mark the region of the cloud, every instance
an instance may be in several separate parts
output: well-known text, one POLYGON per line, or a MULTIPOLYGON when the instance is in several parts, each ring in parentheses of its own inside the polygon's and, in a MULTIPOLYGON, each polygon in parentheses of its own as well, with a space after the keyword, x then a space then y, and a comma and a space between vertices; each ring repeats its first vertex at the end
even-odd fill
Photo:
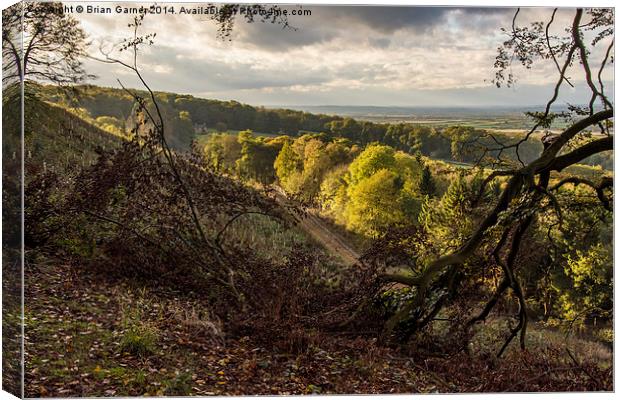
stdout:
MULTIPOLYGON (((325 68, 316 68, 297 75, 293 74, 278 74, 269 68, 263 68, 250 61, 239 60, 232 62, 222 62, 215 57, 196 60, 190 52, 183 53, 177 48, 170 46, 158 46, 156 51, 143 52, 139 60, 139 66, 147 81, 151 82, 156 90, 188 93, 193 92, 212 92, 238 90, 256 90, 268 88, 279 88, 297 85, 315 85, 328 82, 329 74, 325 68)), ((109 65, 95 61, 89 61, 86 67, 100 77, 100 84, 115 85, 116 81, 110 80, 109 65)), ((113 69, 118 73, 121 69, 123 84, 134 86, 139 84, 138 80, 132 78, 126 71, 122 71, 122 67, 118 66, 113 69)))
MULTIPOLYGON (((466 92, 471 94, 470 103, 505 101, 511 96, 498 96, 489 80, 493 77, 493 64, 497 46, 505 39, 499 28, 509 26, 515 9, 509 8, 310 6, 303 6, 312 11, 312 16, 291 16, 289 21, 295 29, 282 29, 281 25, 266 23, 237 21, 231 41, 217 40, 217 26, 207 17, 168 15, 149 15, 145 20, 143 32, 157 32, 156 44, 140 53, 140 63, 147 78, 155 89, 264 104, 386 104, 451 104, 465 101, 466 92)), ((92 39, 101 39, 105 42, 116 42, 130 33, 127 24, 132 17, 78 15, 92 39)), ((539 87, 547 89, 555 78, 554 65, 545 65, 531 70, 518 70, 521 88, 539 87)), ((118 76, 129 86, 138 86, 139 82, 115 68, 89 60, 87 68, 99 76, 98 84, 114 86, 118 76)), ((548 18, 552 10, 548 8, 522 9, 518 19, 523 23, 548 18)), ((574 11, 561 9, 557 16, 557 29, 564 27, 574 11)))
POLYGON ((328 28, 324 29, 308 26, 299 27, 299 24, 289 28, 267 22, 258 22, 248 23, 244 21, 237 22, 237 31, 233 40, 252 45, 257 48, 275 52, 285 52, 291 49, 329 41, 337 36, 337 32, 328 28))
MULTIPOLYGON (((438 7, 370 6, 307 6, 303 8, 312 12, 309 16, 289 16, 289 23, 294 29, 284 29, 279 25, 257 22, 247 23, 241 18, 237 19, 235 40, 269 51, 285 52, 294 47, 325 43, 343 35, 361 38, 367 37, 370 44, 375 47, 384 48, 390 44, 390 36, 398 31, 405 31, 409 34, 421 35, 440 34, 450 22, 458 23, 470 30, 478 32, 496 27, 499 18, 511 16, 515 9, 503 8, 462 8, 438 7)), ((290 12, 298 7, 282 7, 290 12)))
POLYGON ((410 29, 416 32, 423 32, 434 28, 442 23, 451 9, 440 7, 431 7, 369 6, 365 7, 347 6, 334 6, 323 9, 330 15, 331 19, 346 25, 351 24, 359 26, 364 26, 382 33, 392 33, 401 29, 410 29))

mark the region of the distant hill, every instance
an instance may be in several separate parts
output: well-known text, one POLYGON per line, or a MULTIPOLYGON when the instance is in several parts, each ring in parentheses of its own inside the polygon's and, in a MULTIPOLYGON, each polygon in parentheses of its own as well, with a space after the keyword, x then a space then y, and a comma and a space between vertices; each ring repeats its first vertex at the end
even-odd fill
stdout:
MULTIPOLYGON (((164 116, 168 139, 173 147, 179 149, 188 149, 194 136, 210 129, 216 129, 221 131, 250 129, 254 131, 275 134, 282 133, 295 136, 301 131, 323 131, 327 123, 344 118, 338 117, 312 114, 299 111, 282 109, 274 110, 242 104, 235 101, 223 101, 204 99, 188 95, 163 92, 155 92, 156 98, 164 116)), ((67 107, 78 107, 85 113, 87 118, 92 118, 95 124, 106 123, 119 127, 132 125, 135 107, 133 98, 124 90, 91 85, 77 86, 79 96, 72 98, 71 105, 54 86, 43 86, 39 89, 46 100, 67 107)), ((134 91, 142 97, 148 99, 148 93, 143 91, 134 91)))

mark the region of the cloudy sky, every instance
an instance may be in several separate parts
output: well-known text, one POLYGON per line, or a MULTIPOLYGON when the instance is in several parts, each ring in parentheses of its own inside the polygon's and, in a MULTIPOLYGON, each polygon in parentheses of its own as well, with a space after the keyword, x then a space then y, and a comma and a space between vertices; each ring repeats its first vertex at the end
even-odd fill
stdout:
MULTIPOLYGON (((531 70, 513 69, 519 80, 515 88, 498 89, 490 82, 494 75, 493 63, 497 47, 506 37, 499 28, 510 26, 515 8, 368 7, 350 6, 304 6, 312 15, 288 17, 292 29, 283 29, 281 25, 257 22, 250 24, 238 19, 229 41, 217 38, 217 25, 207 16, 178 14, 181 6, 193 9, 201 4, 157 4, 175 7, 176 15, 147 15, 142 29, 142 33, 157 32, 154 44, 140 54, 139 63, 148 81, 155 90, 192 94, 201 97, 240 101, 255 105, 362 105, 395 106, 514 106, 543 104, 549 96, 551 87, 557 75, 553 63, 542 63, 531 70)), ((133 17, 115 13, 109 14, 75 14, 90 37, 92 55, 99 55, 101 47, 107 49, 132 33, 127 26, 133 17)), ((99 77, 92 83, 107 86, 118 86, 117 79, 129 86, 139 86, 129 71, 89 59, 87 69, 99 77)), ((564 102, 585 103, 587 96, 583 83, 576 80, 575 89, 564 89, 560 99, 564 102)), ((522 9, 518 21, 525 23, 550 18, 551 8, 522 9)), ((554 25, 559 30, 567 26, 575 9, 561 9, 554 25)), ((79 3, 113 7, 117 5, 136 7, 140 3, 79 3)), ((612 70, 605 79, 613 83, 612 70)), ((300 6, 289 6, 288 10, 297 10, 300 6)), ((592 57, 603 57, 595 52, 592 57)))

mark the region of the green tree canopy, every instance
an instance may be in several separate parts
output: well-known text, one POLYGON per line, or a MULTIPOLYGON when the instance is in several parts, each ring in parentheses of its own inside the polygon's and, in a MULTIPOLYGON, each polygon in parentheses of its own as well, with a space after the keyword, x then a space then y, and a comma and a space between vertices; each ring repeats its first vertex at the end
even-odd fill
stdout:
POLYGON ((362 180, 370 177, 377 172, 383 169, 390 170, 394 170, 396 166, 395 150, 391 147, 385 145, 375 144, 371 144, 353 161, 349 167, 349 182, 351 185, 355 185, 362 180))

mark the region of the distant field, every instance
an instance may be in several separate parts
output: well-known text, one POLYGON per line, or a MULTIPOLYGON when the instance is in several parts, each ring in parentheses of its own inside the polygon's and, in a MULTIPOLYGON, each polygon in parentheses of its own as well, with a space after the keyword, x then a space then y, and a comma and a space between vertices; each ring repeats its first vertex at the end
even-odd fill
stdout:
MULTIPOLYGON (((449 107, 444 108, 436 107, 377 107, 355 106, 299 106, 290 108, 307 112, 322 113, 329 115, 335 115, 379 123, 409 123, 429 125, 439 127, 444 127, 458 125, 490 130, 506 133, 519 133, 531 129, 533 122, 524 112, 544 109, 539 106, 506 108, 477 108, 449 107)), ((551 126, 551 131, 560 130, 567 126, 566 122, 558 119, 551 126)), ((562 107, 551 111, 556 112, 566 111, 562 107)))
MULTIPOLYGON (((385 116, 380 117, 372 116, 360 116, 356 119, 382 123, 410 123, 434 126, 437 127, 446 127, 458 125, 465 126, 511 134, 519 134, 529 130, 533 125, 532 121, 522 116, 508 117, 488 118, 470 117, 472 118, 458 116, 453 118, 447 117, 443 118, 429 117, 427 118, 423 117, 409 118, 385 116)), ((556 122, 551 127, 550 131, 560 131, 567 125, 562 122, 556 122)), ((542 133, 542 129, 537 132, 542 133)))

